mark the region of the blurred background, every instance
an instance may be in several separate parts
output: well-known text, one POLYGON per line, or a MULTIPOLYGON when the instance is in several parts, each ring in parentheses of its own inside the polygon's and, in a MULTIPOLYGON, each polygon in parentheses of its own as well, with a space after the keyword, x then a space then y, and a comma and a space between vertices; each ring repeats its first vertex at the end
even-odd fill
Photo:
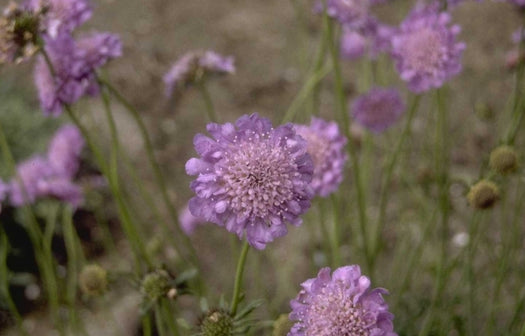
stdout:
MULTIPOLYGON (((124 43, 124 56, 106 67, 109 79, 139 110, 146 122, 159 160, 169 185, 170 196, 178 209, 182 209, 190 198, 189 179, 184 170, 184 163, 195 154, 191 141, 196 133, 204 132, 207 119, 204 102, 196 89, 190 87, 180 96, 169 100, 165 95, 162 77, 176 60, 187 51, 212 49, 224 55, 234 55, 237 69, 235 75, 210 80, 208 86, 217 114, 222 122, 233 121, 243 114, 257 112, 278 124, 307 78, 320 40, 321 18, 312 12, 313 1, 291 0, 221 0, 94 0, 95 14, 84 29, 120 33, 124 43)), ((449 84, 449 104, 451 112, 452 173, 460 176, 477 176, 479 168, 497 142, 507 122, 501 115, 512 93, 513 76, 506 64, 507 53, 514 47, 510 35, 520 26, 520 15, 509 4, 486 1, 482 3, 467 2, 454 10, 454 21, 463 27, 459 38, 468 44, 463 59, 464 71, 449 84)), ((265 251, 253 251, 247 266, 247 297, 270 300, 258 313, 262 319, 271 319, 289 311, 288 301, 296 295, 302 281, 313 276, 326 261, 313 230, 290 229, 291 233, 269 245, 265 251)), ((0 119, 17 160, 21 161, 34 153, 44 151, 51 135, 67 118, 47 118, 42 115, 32 81, 33 64, 29 62, 15 67, 0 67, 0 119)), ((392 197, 386 234, 391 240, 381 260, 382 269, 372 281, 374 286, 389 288, 394 297, 396 287, 392 284, 397 266, 391 265, 393 245, 399 244, 410 250, 411 243, 421 239, 423 222, 433 201, 432 196, 417 203, 411 190, 402 189, 406 181, 396 180, 392 186, 398 197, 392 197)), ((222 292, 229 296, 239 243, 236 238, 214 225, 198 227, 192 238, 205 265, 205 270, 213 280, 210 297, 218 300, 222 292)), ((84 303, 83 309, 92 335, 129 335, 137 331, 137 305, 139 294, 130 289, 120 288, 99 302, 84 303), (107 322, 104 307, 109 308, 116 322, 107 322)), ((428 248, 419 269, 405 270, 414 273, 409 292, 419 300, 403 298, 393 310, 400 334, 413 335, 417 327, 410 325, 410 319, 421 319, 432 288, 432 260, 436 251, 428 248), (399 312, 411 312, 410 317, 399 312)), ((421 142, 407 144, 411 151, 405 155, 400 169, 409 169, 409 180, 422 184, 431 167, 425 164, 432 155, 427 150, 432 143, 433 110, 425 102, 415 119, 414 134, 421 142)), ((116 118, 123 145, 139 172, 145 187, 156 191, 147 163, 140 135, 128 116, 115 105, 116 118)), ((79 105, 83 121, 110 147, 100 99, 84 99, 79 105)), ((116 250, 94 253, 92 258, 110 269, 124 270, 127 246, 119 243, 118 224, 111 227, 117 240, 116 250)), ((376 8, 376 15, 385 22, 397 26, 413 5, 412 1, 392 0, 376 8)), ((343 61, 345 83, 349 101, 360 93, 362 73, 368 64, 364 61, 343 61)), ((450 305, 443 323, 450 327, 448 335, 461 335, 463 307, 460 294, 448 293, 450 305)), ((38 335, 53 335, 47 316, 35 303, 27 312, 28 328, 38 335)), ((148 207, 137 198, 135 202, 138 213, 143 211, 148 240, 163 245, 161 231, 148 212, 148 207)), ((374 139, 371 157, 379 160, 401 130, 399 125, 374 139)), ((332 120, 335 113, 331 79, 328 75, 321 90, 321 115, 332 120)), ((386 57, 382 61, 383 84, 406 91, 386 57)), ((349 241, 343 246, 345 262, 360 263, 363 258, 349 241)), ((452 219, 452 229, 456 234, 465 233, 465 218, 458 215, 452 219)), ((467 207, 462 192, 452 190, 454 206, 461 211, 467 207)), ((198 319, 191 310, 195 303, 183 301, 189 309, 181 313, 190 323, 198 319)), ((371 165, 366 175, 371 182, 379 172, 380 166, 371 165)), ((173 250, 161 248, 160 258, 176 258, 173 250)), ((306 214, 305 225, 315 225, 317 213, 306 214)), ((454 288, 462 289, 462 277, 451 278, 454 288)), ((106 203, 105 210, 107 219, 115 212, 111 203, 106 203)), ((0 334, 17 335, 16 330, 0 329, 0 334)), ((346 176, 343 188, 351 188, 351 176, 346 176)), ((6 177, 6 165, 0 165, 0 176, 6 177)), ((370 182, 370 193, 377 192, 377 185, 370 182)), ((132 198, 136 196, 130 183, 128 192, 132 198)), ((28 302, 32 300, 26 288, 23 292, 28 302)), ((348 221, 356 214, 349 212, 348 221)), ((460 243, 454 253, 460 253, 460 243)))

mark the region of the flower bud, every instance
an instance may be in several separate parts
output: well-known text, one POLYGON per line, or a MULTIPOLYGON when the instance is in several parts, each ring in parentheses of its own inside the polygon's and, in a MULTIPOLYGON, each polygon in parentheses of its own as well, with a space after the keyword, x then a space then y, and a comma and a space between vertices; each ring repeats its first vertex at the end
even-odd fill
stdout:
POLYGON ((469 192, 467 196, 469 203, 472 207, 479 209, 487 209, 493 206, 495 202, 499 199, 499 189, 497 185, 490 181, 486 180, 481 180, 471 187, 469 192))
POLYGON ((200 331, 203 336, 228 336, 233 335, 234 325, 234 321, 230 313, 224 310, 210 310, 202 320, 200 324, 200 331))
POLYGON ((515 172, 518 166, 518 159, 516 151, 512 147, 505 145, 503 145, 496 148, 491 152, 489 161, 491 169, 492 169, 500 174, 505 175, 515 172))
POLYGON ((107 271, 98 265, 92 264, 93 265, 88 265, 83 268, 79 276, 79 285, 81 290, 84 294, 92 296, 96 295, 100 295, 104 293, 107 287, 107 271))
POLYGON ((289 315, 287 314, 281 314, 275 321, 273 325, 273 331, 272 336, 287 336, 291 329, 294 324, 294 322, 289 319, 289 315))
POLYGON ((157 270, 146 275, 143 280, 141 286, 141 291, 144 296, 151 301, 155 301, 168 294, 170 287, 169 283, 170 279, 169 273, 164 270, 157 270))

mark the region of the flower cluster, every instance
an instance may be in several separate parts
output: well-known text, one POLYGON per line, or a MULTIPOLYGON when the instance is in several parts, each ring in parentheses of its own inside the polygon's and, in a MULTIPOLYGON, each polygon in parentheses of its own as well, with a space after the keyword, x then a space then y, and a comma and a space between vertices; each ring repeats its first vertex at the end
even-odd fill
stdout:
POLYGON ((73 179, 78 170, 79 161, 81 152, 84 146, 84 141, 78 130, 73 125, 65 125, 57 131, 52 140, 48 149, 47 156, 37 155, 19 164, 15 175, 8 184, 0 187, 7 195, 11 204, 17 206, 35 202, 38 198, 51 197, 67 202, 76 207, 82 203, 83 199, 82 188, 73 182, 73 179))
POLYGON ((199 51, 189 52, 184 55, 173 65, 168 73, 164 77, 164 82, 166 87, 165 91, 167 96, 172 95, 173 91, 177 89, 183 88, 192 83, 201 79, 203 76, 213 74, 231 74, 235 72, 234 58, 231 56, 223 56, 213 51, 208 50, 204 52, 199 51))
POLYGON ((449 26, 451 18, 447 12, 439 12, 433 5, 421 8, 416 8, 405 20, 392 38, 392 54, 396 63, 396 68, 402 79, 406 81, 410 90, 417 93, 423 92, 433 88, 439 88, 448 80, 460 72, 462 67, 460 60, 465 44, 455 40, 460 31, 460 27, 456 25, 449 26))
POLYGON ((300 125, 295 125, 295 131, 307 141, 307 150, 313 159, 314 171, 311 185, 316 194, 325 197, 337 190, 343 179, 343 175, 344 167, 348 157, 345 151, 345 147, 347 140, 341 133, 338 127, 337 123, 325 121, 319 118, 312 118, 310 126, 300 125))
POLYGON ((362 275, 359 266, 353 265, 339 268, 334 271, 332 276, 330 268, 322 268, 316 278, 309 279, 301 284, 302 289, 296 298, 290 302, 292 309, 289 319, 296 321, 288 336, 334 336, 359 335, 395 336, 393 329, 393 315, 388 312, 388 307, 381 295, 387 294, 386 290, 380 288, 370 289, 370 279, 362 275))
POLYGON ((388 89, 375 87, 371 89, 365 94, 358 97, 352 105, 351 109, 353 117, 359 124, 376 133, 380 133, 394 124, 400 117, 405 110, 405 105, 399 93, 396 89, 388 89))
POLYGON ((186 173, 198 176, 191 184, 191 188, 197 194, 189 202, 190 211, 195 216, 224 227, 242 238, 245 234, 249 244, 258 249, 264 249, 266 244, 287 233, 286 222, 297 225, 302 222, 299 216, 310 207, 310 200, 314 194, 310 185, 312 179, 313 167, 312 158, 308 155, 306 141, 295 132, 293 125, 289 124, 273 128, 270 121, 255 114, 243 116, 236 121, 235 125, 228 123, 222 125, 211 123, 206 128, 213 138, 199 134, 194 137, 195 148, 201 158, 191 158, 186 164, 186 173))

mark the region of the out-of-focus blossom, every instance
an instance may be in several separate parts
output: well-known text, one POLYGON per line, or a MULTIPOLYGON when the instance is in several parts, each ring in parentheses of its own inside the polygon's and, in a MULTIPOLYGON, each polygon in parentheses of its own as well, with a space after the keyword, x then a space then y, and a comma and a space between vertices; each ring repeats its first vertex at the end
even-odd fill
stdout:
POLYGON ((358 265, 339 267, 331 274, 330 268, 322 268, 316 278, 309 279, 301 284, 302 288, 297 297, 290 302, 292 309, 290 319, 296 322, 287 336, 340 336, 353 335, 396 336, 393 327, 393 316, 388 310, 388 306, 382 297, 389 292, 381 288, 370 289, 370 278, 362 274, 358 265))
POLYGON ((175 62, 169 71, 165 75, 163 79, 166 86, 165 92, 168 97, 177 89, 183 88, 192 83, 199 80, 204 76, 214 74, 231 74, 235 72, 234 56, 223 56, 213 51, 207 51, 203 52, 199 51, 193 51, 185 54, 175 62))
POLYGON ((51 141, 48 150, 47 159, 56 172, 63 176, 73 178, 78 170, 80 161, 79 162, 80 156, 85 144, 85 142, 79 130, 74 126, 70 124, 63 126, 56 132, 51 141))
POLYGON ((197 178, 191 183, 191 188, 197 195, 189 201, 189 209, 193 215, 224 227, 242 239, 245 235, 248 242, 257 249, 264 249, 266 244, 287 233, 286 222, 299 226, 302 221, 300 217, 310 206, 310 201, 314 194, 310 184, 313 172, 313 162, 307 151, 307 142, 295 133, 292 123, 274 128, 269 120, 254 114, 240 117, 235 124, 208 124, 207 129, 212 138, 199 134, 194 137, 195 148, 200 157, 190 159, 186 164, 186 173, 197 178))
POLYGON ((307 141, 307 150, 313 160, 314 168, 314 172, 311 185, 315 192, 322 197, 326 197, 330 194, 336 191, 343 179, 343 175, 344 167, 348 157, 345 151, 345 147, 347 140, 341 133, 336 122, 328 122, 319 118, 313 118, 311 122, 310 126, 300 125, 295 126, 296 132, 307 141))
POLYGON ((344 27, 342 36, 341 37, 341 54, 343 58, 352 59, 356 59, 361 57, 365 54, 374 59, 380 54, 384 52, 389 52, 391 48, 391 38, 395 31, 395 29, 378 21, 374 18, 370 17, 367 22, 368 23, 359 29, 355 29, 348 27, 344 27))
MULTIPOLYGON (((328 0, 326 4, 326 11, 329 16, 339 21, 341 24, 352 27, 359 27, 366 23, 366 21, 369 15, 369 11, 371 3, 370 0, 328 0)), ((322 10, 322 5, 320 7, 322 10)))
POLYGON ((179 215, 179 223, 183 231, 188 235, 192 235, 194 232, 197 226, 198 226, 205 223, 205 220, 199 218, 194 216, 190 211, 188 205, 183 208, 179 215))
POLYGON ((358 123, 375 133, 379 133, 391 126, 397 121, 405 110, 406 107, 399 93, 396 89, 376 88, 378 87, 370 89, 367 93, 360 96, 356 99, 352 105, 351 110, 353 116, 358 123))
POLYGON ((105 33, 96 33, 75 41, 71 35, 63 34, 53 39, 47 37, 45 50, 49 56, 49 60, 53 68, 53 73, 43 56, 39 56, 35 68, 35 83, 37 87, 42 108, 46 114, 56 116, 62 113, 63 105, 74 103, 86 95, 96 95, 99 91, 98 84, 95 78, 95 70, 111 59, 120 56, 122 52, 122 46, 117 35, 105 33))
POLYGON ((78 129, 71 125, 67 125, 59 129, 51 141, 48 151, 47 157, 36 155, 18 165, 16 171, 16 175, 12 177, 7 190, 10 203, 14 206, 21 206, 26 204, 35 202, 37 199, 45 197, 52 197, 71 204, 76 207, 82 203, 83 199, 83 195, 82 188, 73 181, 73 177, 77 172, 79 164, 79 157, 84 145, 84 142, 80 135, 78 129))
POLYGON ((75 29, 90 19, 93 11, 90 2, 87 0, 29 0, 25 5, 26 8, 33 11, 41 11, 45 12, 45 16, 44 23, 46 34, 55 39, 60 33, 70 33, 75 29))
POLYGON ((461 28, 457 25, 450 26, 451 16, 447 13, 438 11, 432 6, 415 9, 402 24, 400 28, 392 38, 392 54, 396 63, 396 68, 403 80, 407 82, 408 88, 412 91, 418 93, 442 86, 445 82, 459 73, 462 69, 461 60, 462 53, 465 48, 465 44, 455 40, 461 28))

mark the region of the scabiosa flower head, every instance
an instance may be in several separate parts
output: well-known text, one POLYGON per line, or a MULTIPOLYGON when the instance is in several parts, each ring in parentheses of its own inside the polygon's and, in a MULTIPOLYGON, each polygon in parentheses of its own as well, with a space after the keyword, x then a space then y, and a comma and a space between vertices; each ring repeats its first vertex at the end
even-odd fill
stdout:
POLYGON ((370 4, 370 0, 328 0, 326 6, 327 14, 331 17, 337 20, 342 24, 348 25, 353 27, 357 27, 365 23, 369 13, 370 4))
POLYGON ((367 41, 366 37, 362 34, 352 29, 345 28, 341 37, 341 57, 352 60, 359 58, 365 54, 366 49, 367 45, 367 41))
POLYGON ((202 224, 206 221, 202 219, 194 216, 190 211, 188 205, 183 208, 179 215, 179 223, 183 231, 188 235, 192 235, 194 232, 197 226, 201 225, 202 224))
POLYGON ((362 275, 359 266, 354 265, 337 268, 331 276, 330 268, 322 268, 317 276, 302 283, 302 289, 296 298, 290 302, 292 309, 290 319, 296 321, 288 336, 336 336, 359 335, 390 336, 398 335, 393 331, 393 316, 388 310, 388 306, 381 295, 387 294, 387 290, 380 288, 370 289, 370 281, 368 277, 362 275))
POLYGON ((336 122, 329 122, 319 118, 312 118, 310 126, 300 125, 295 126, 295 131, 307 141, 307 150, 312 158, 314 166, 314 172, 311 185, 315 193, 322 197, 326 197, 330 194, 336 191, 343 179, 344 166, 348 158, 344 148, 347 142, 346 138, 342 136, 336 122))
POLYGON ((397 121, 405 110, 405 105, 399 93, 396 89, 380 88, 376 87, 371 89, 367 93, 360 96, 354 101, 351 108, 353 116, 358 123, 367 128, 372 132, 379 133, 391 126, 397 121))
POLYGON ((212 138, 199 134, 194 139, 194 145, 201 158, 192 158, 186 164, 186 173, 197 176, 190 186, 197 195, 189 201, 189 209, 193 215, 222 226, 242 238, 245 234, 248 241, 254 248, 261 249, 276 238, 285 235, 287 231, 286 222, 296 225, 301 224, 300 215, 310 207, 310 200, 314 195, 310 186, 313 170, 312 158, 307 154, 307 142, 295 132, 292 124, 283 125, 274 129, 268 119, 262 118, 257 114, 238 118, 235 124, 227 123, 223 125, 212 123, 206 127, 212 138))
POLYGON ((447 12, 439 12, 431 6, 415 9, 401 25, 399 30, 392 38, 392 54, 396 63, 396 68, 403 80, 407 82, 408 88, 412 91, 418 93, 434 88, 439 88, 448 80, 460 72, 462 68, 460 60, 465 44, 455 40, 460 31, 460 27, 456 25, 449 26, 451 18, 447 12))
POLYGON ((213 51, 193 51, 185 54, 172 66, 169 72, 165 74, 163 80, 166 86, 165 94, 170 97, 174 90, 182 88, 202 78, 203 76, 211 74, 230 74, 235 72, 234 60, 233 56, 223 56, 213 51))
POLYGON ((52 138, 48 148, 47 158, 52 167, 61 175, 73 178, 79 167, 79 161, 80 155, 84 147, 85 142, 78 128, 70 124, 68 124, 61 127, 52 138))
POLYGON ((116 35, 104 33, 97 33, 75 41, 71 35, 64 33, 53 39, 46 38, 46 49, 55 73, 51 72, 48 65, 43 57, 39 57, 35 66, 35 82, 42 108, 47 115, 57 116, 61 114, 63 105, 76 103, 82 96, 98 94, 98 85, 94 73, 96 69, 111 59, 121 55, 121 43, 116 35))

